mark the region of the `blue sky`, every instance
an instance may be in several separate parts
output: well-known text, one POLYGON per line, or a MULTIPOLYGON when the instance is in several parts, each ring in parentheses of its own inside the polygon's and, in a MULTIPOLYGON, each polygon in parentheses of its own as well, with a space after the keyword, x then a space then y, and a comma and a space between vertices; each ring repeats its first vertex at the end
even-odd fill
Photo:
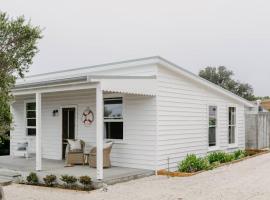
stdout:
POLYGON ((73 68, 129 59, 159 55, 197 74, 199 70, 207 66, 216 66, 223 65, 233 70, 237 79, 251 84, 254 88, 256 95, 270 95, 268 87, 270 83, 270 55, 270 14, 269 10, 270 2, 266 0, 197 0, 179 1, 165 0, 135 0, 119 0, 109 1, 101 0, 97 1, 89 0, 59 0, 55 1, 51 0, 42 1, 32 0, 0 0, 0 8, 11 16, 25 15, 26 19, 31 19, 31 23, 42 27, 44 37, 39 44, 40 52, 35 58, 29 74, 34 74, 62 69, 73 68))

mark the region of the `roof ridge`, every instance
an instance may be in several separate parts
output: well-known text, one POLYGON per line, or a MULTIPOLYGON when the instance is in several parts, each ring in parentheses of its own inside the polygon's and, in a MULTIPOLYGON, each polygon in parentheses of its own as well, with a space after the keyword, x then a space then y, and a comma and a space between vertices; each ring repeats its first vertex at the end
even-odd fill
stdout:
POLYGON ((93 65, 81 67, 76 68, 72 68, 63 70, 59 70, 43 73, 35 74, 27 76, 25 76, 25 78, 29 78, 41 76, 45 75, 49 75, 57 73, 70 72, 80 70, 93 68, 100 67, 104 67, 110 65, 124 64, 125 63, 141 61, 145 60, 156 59, 163 59, 159 56, 148 56, 150 57, 145 57, 133 59, 124 60, 113 62, 106 63, 93 65))

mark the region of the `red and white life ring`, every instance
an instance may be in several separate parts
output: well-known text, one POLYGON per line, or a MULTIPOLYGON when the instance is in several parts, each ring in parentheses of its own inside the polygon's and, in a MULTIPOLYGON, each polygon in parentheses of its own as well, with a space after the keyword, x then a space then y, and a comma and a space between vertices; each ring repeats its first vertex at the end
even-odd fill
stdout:
POLYGON ((88 108, 83 112, 82 117, 82 122, 85 126, 89 126, 93 123, 94 119, 94 115, 92 111, 88 108))

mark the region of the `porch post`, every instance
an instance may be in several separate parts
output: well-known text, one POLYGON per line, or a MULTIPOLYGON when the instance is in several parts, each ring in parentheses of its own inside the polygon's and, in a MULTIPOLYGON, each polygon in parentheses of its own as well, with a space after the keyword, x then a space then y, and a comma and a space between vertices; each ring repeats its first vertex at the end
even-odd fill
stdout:
POLYGON ((42 135, 41 120, 41 93, 37 92, 36 95, 36 169, 37 171, 41 171, 42 169, 42 146, 41 139, 42 135))
POLYGON ((103 178, 103 91, 102 91, 100 83, 99 83, 96 88, 96 150, 97 148, 96 156, 96 161, 97 165, 96 172, 96 176, 98 180, 102 180, 103 178))

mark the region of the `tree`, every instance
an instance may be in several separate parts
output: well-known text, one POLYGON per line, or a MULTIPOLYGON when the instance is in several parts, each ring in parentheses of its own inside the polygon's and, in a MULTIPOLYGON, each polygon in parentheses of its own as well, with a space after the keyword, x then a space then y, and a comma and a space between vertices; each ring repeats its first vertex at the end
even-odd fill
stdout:
POLYGON ((39 27, 30 25, 30 22, 26 22, 24 17, 22 16, 15 19, 9 17, 6 13, 0 12, 0 134, 10 130, 10 125, 12 121, 12 117, 10 113, 9 106, 12 100, 12 96, 10 93, 11 89, 14 85, 17 78, 23 78, 25 73, 28 71, 29 67, 32 63, 33 58, 38 51, 37 45, 37 41, 42 38, 41 34, 41 30, 39 27))
POLYGON ((234 74, 233 71, 229 70, 225 67, 223 66, 219 66, 221 67, 207 67, 199 72, 199 76, 205 79, 222 87, 223 88, 228 90, 235 94, 248 100, 254 100, 255 98, 254 93, 253 95, 253 90, 252 86, 246 83, 242 83, 239 81, 237 81, 232 78, 234 74))

